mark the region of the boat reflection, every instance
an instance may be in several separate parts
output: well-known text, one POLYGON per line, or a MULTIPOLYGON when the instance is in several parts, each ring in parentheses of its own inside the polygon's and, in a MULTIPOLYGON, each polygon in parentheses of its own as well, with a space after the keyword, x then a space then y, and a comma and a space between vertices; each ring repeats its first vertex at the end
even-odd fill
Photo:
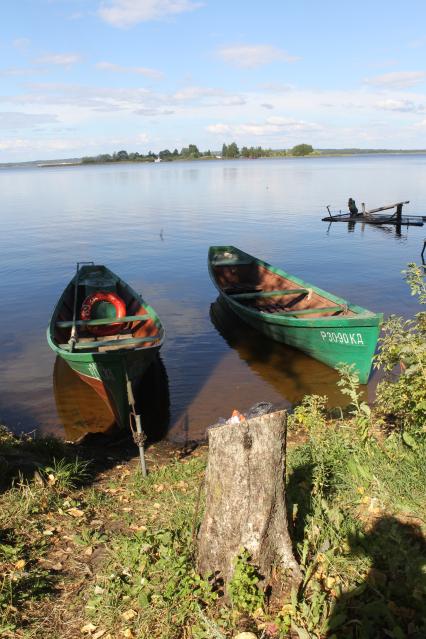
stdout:
MULTIPOLYGON (((86 435, 99 433, 110 434, 116 427, 114 415, 107 405, 94 390, 79 377, 62 358, 56 357, 53 373, 53 384, 57 413, 67 441, 77 442, 83 439, 86 435)), ((136 408, 142 419, 142 426, 150 442, 162 439, 168 430, 170 421, 170 406, 168 377, 161 358, 157 357, 142 377, 136 380, 133 385, 136 408)))
POLYGON ((286 345, 267 338, 240 320, 219 297, 210 307, 210 317, 214 326, 230 347, 237 352, 241 360, 245 361, 253 371, 274 387, 286 402, 293 404, 299 403, 306 394, 327 395, 330 406, 346 405, 347 401, 336 386, 340 376, 335 370, 295 349, 286 345))

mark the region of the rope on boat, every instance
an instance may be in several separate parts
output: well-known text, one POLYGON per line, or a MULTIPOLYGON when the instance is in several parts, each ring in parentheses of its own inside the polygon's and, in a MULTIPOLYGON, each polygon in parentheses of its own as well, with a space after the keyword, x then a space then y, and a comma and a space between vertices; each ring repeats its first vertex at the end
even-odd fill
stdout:
POLYGON ((130 382, 126 370, 126 377, 127 393, 129 405, 129 422, 134 442, 138 446, 140 458, 141 470, 143 477, 147 477, 146 460, 145 462, 144 445, 147 437, 142 428, 140 415, 136 413, 136 409, 131 380, 130 382))

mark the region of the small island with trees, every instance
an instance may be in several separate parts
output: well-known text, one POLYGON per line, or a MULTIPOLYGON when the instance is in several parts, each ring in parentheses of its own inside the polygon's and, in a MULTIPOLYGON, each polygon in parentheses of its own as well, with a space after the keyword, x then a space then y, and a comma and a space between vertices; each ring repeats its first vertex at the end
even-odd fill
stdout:
POLYGON ((289 149, 275 149, 250 146, 243 146, 239 148, 235 141, 229 144, 223 143, 221 151, 214 151, 210 150, 200 151, 196 144, 190 144, 180 150, 176 148, 172 151, 165 149, 155 153, 150 151, 146 154, 122 150, 109 154, 102 154, 95 156, 86 156, 80 159, 82 164, 93 164, 119 162, 166 162, 182 160, 211 160, 242 159, 312 157, 344 156, 353 155, 378 154, 412 154, 425 153, 425 150, 360 149, 356 148, 340 149, 314 149, 312 145, 305 143, 298 144, 289 149))

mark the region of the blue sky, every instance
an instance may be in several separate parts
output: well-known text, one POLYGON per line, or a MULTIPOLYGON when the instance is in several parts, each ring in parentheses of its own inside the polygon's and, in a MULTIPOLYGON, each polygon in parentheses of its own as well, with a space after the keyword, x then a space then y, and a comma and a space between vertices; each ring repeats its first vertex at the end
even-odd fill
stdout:
POLYGON ((197 144, 201 149, 220 149, 223 142, 285 149, 304 141, 316 147, 426 148, 426 3, 422 0, 356 0, 291 0, 115 0, 3 0, 0 27, 0 162, 82 156, 123 149, 144 152, 197 144))

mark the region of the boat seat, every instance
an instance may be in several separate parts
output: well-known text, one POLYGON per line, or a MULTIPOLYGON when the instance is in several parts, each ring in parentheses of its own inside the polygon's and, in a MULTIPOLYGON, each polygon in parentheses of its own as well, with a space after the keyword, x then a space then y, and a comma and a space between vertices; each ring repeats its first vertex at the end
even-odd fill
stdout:
POLYGON ((281 296, 302 294, 304 295, 312 292, 308 289, 287 289, 285 290, 280 290, 262 291, 238 293, 232 294, 232 299, 249 299, 266 297, 273 296, 281 296))
MULTIPOLYGON (((103 340, 89 339, 81 342, 77 342, 74 346, 74 350, 82 350, 87 349, 92 350, 95 348, 103 348, 111 346, 112 347, 125 348, 128 346, 158 341, 160 339, 160 335, 158 334, 153 336, 136 338, 112 339, 103 340)), ((64 344, 59 344, 59 347, 65 350, 70 350, 70 346, 69 342, 64 344)))
POLYGON ((229 296, 233 296, 237 294, 260 292, 262 291, 261 286, 252 285, 246 284, 233 284, 235 285, 224 287, 222 292, 229 296))
POLYGON ((211 262, 212 266, 233 266, 248 265, 252 264, 252 260, 222 260, 218 261, 213 261, 211 262))
MULTIPOLYGON (((96 326, 107 325, 117 323, 126 323, 136 321, 146 321, 152 318, 147 314, 143 315, 134 315, 126 316, 119 318, 104 318, 89 320, 76 320, 74 325, 78 326, 96 326)), ((74 322, 71 320, 64 321, 57 321, 56 326, 63 328, 69 328, 73 326, 74 322)))
POLYGON ((277 313, 274 315, 283 315, 290 316, 288 315, 294 316, 314 314, 329 313, 335 313, 339 311, 342 312, 345 310, 343 306, 335 306, 333 307, 324 307, 307 309, 297 310, 290 309, 281 313, 277 313))

